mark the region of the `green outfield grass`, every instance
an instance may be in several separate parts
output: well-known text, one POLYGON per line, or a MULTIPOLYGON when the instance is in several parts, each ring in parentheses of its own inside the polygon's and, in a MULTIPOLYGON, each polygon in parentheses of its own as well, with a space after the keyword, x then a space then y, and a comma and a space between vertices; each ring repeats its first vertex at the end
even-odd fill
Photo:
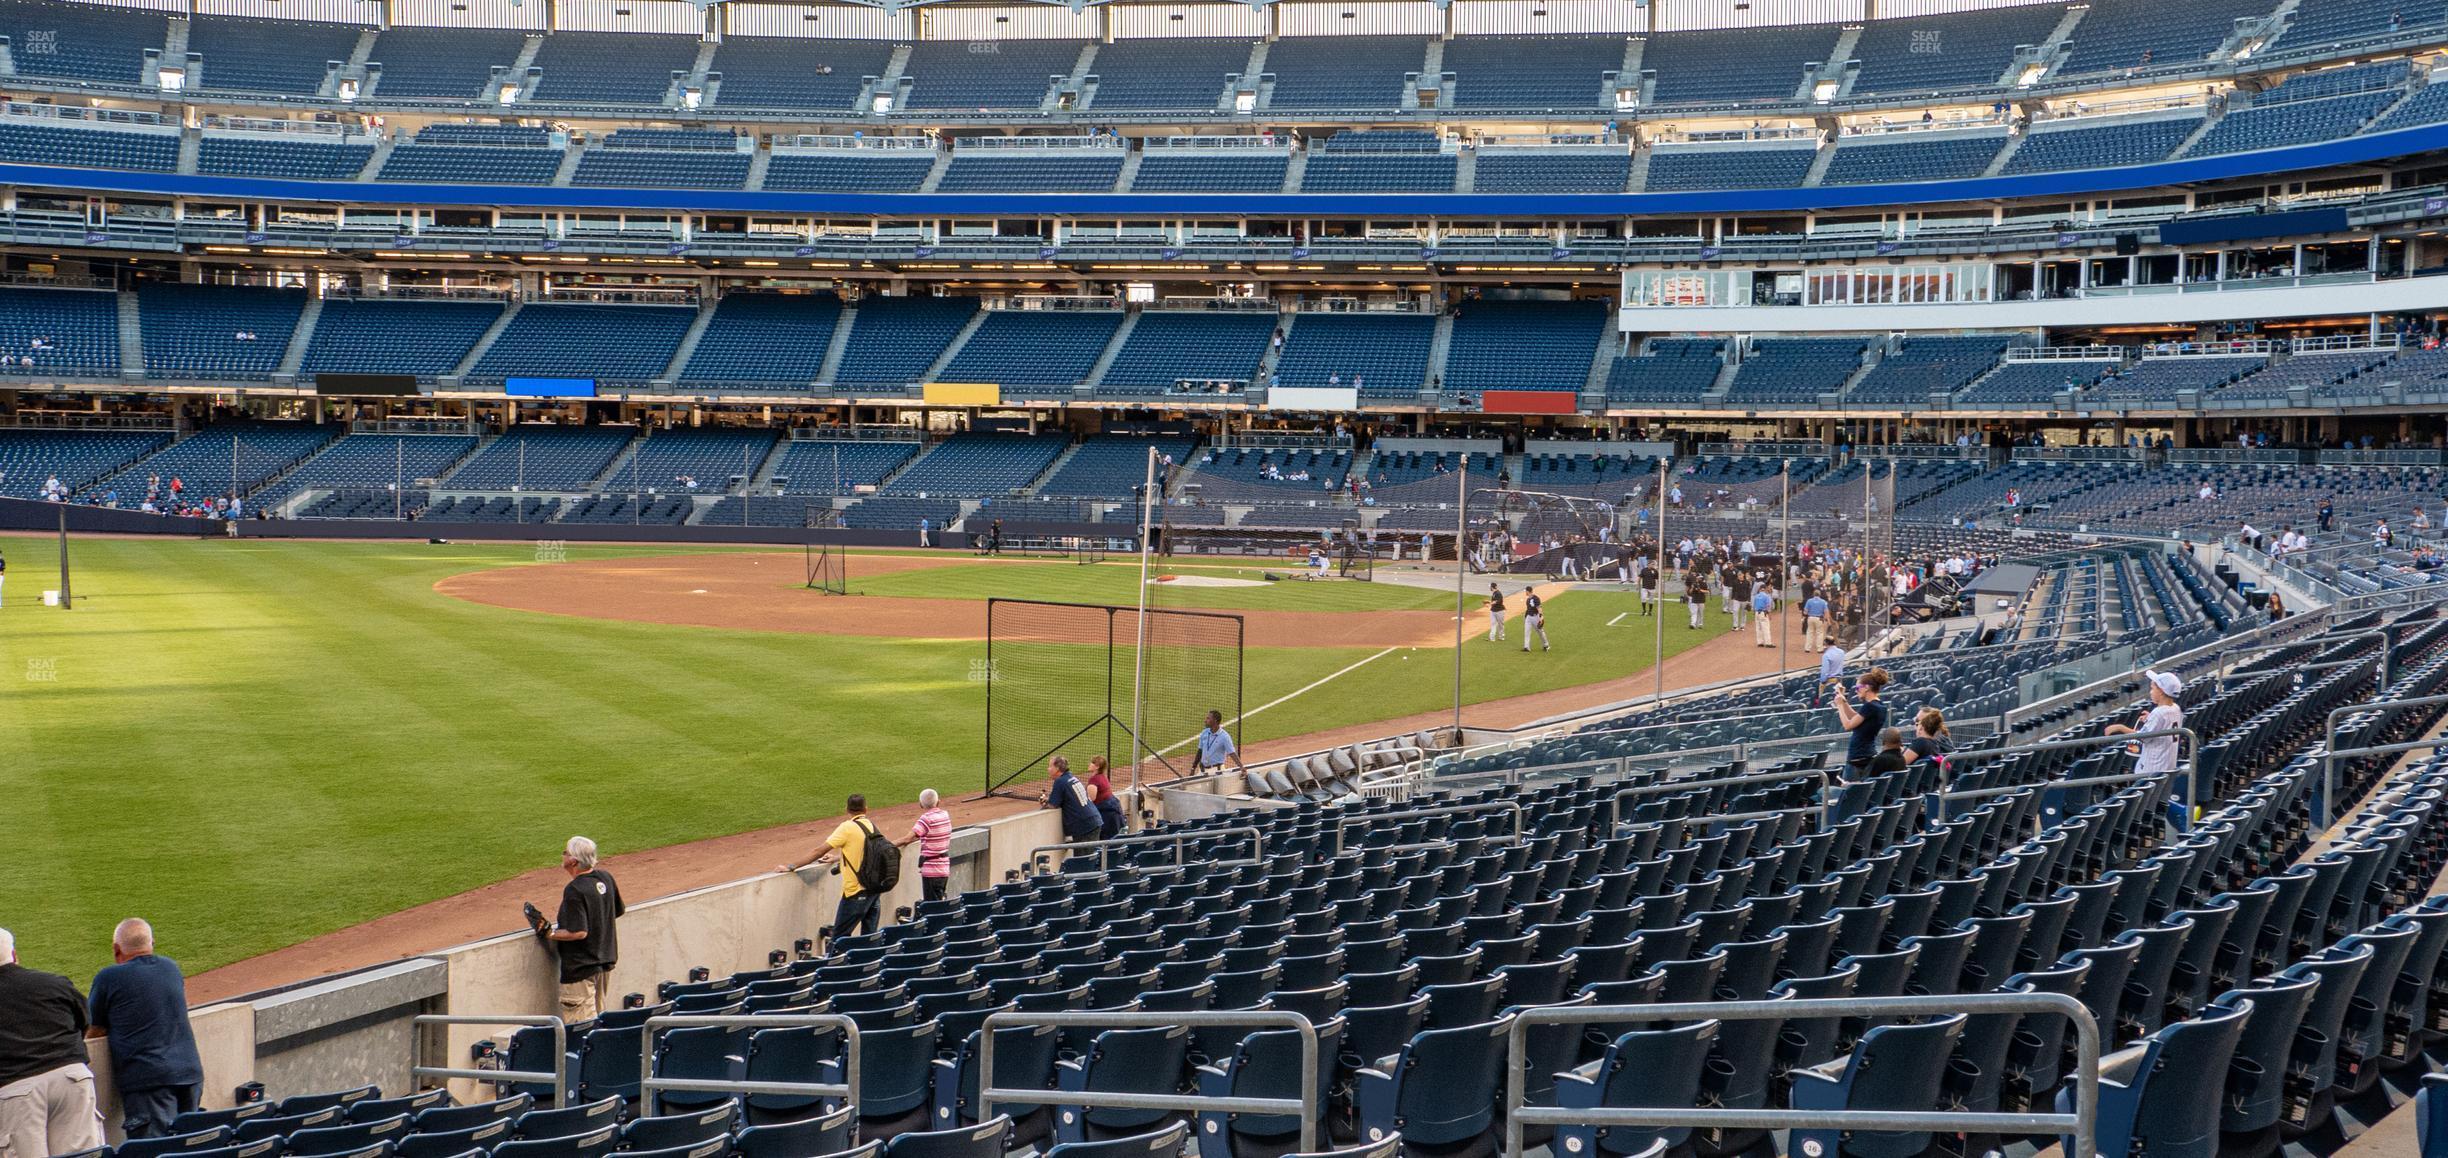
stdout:
MULTIPOLYGON (((16 931, 28 962, 84 977, 106 961, 110 926, 125 915, 148 916, 190 970, 205 969, 552 863, 563 838, 583 831, 615 854, 835 814, 850 790, 893 804, 931 785, 953 797, 980 787, 984 685, 970 679, 982 644, 715 630, 540 615, 462 602, 431 590, 452 573, 534 562, 527 546, 90 539, 75 545, 75 611, 39 607, 58 565, 47 538, 6 539, 13 575, 0 625, 0 813, 0 925, 16 931)), ((1359 662, 1330 683, 1250 716, 1244 742, 1439 709, 1451 703, 1451 652, 1257 648, 1246 654, 1245 708, 1255 710, 1359 662)), ((1472 702, 1618 677, 1650 663, 1650 631, 1626 595, 1592 589, 1551 601, 1552 655, 1479 642, 1485 624, 1473 607, 1464 695, 1472 702)), ((1005 572, 1016 595, 1125 602, 1136 574, 1122 567, 960 565, 917 594, 978 598, 1005 572)), ((1293 607, 1446 606, 1441 595, 1391 586, 1279 584, 1263 589, 1203 589, 1293 607)), ((653 552, 571 546, 573 560, 653 552)), ((1674 626, 1669 654, 1705 638, 1674 626)))

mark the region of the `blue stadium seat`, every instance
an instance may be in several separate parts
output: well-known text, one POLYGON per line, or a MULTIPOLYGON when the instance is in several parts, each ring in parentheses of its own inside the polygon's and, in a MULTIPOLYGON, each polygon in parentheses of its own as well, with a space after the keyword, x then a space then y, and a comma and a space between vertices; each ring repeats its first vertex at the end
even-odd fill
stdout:
POLYGON ((1045 1151, 1045 1158, 1170 1158, 1182 1151, 1189 1123, 1181 1122, 1146 1133, 1098 1141, 1064 1142, 1045 1151))
POLYGON ((1280 110, 1392 110, 1400 104, 1404 76, 1419 73, 1425 62, 1426 40, 1411 36, 1287 36, 1276 39, 1270 46, 1264 67, 1275 79, 1265 107, 1280 110))
POLYGON ((17 0, 0 7, 0 33, 9 37, 15 69, 20 75, 133 87, 143 82, 146 50, 161 50, 168 39, 165 11, 35 0, 17 0))
POLYGON ((698 311, 667 306, 550 302, 529 302, 510 320, 468 373, 471 380, 493 384, 512 376, 575 377, 596 379, 600 385, 643 384, 661 376, 698 311))
POLYGON ((317 93, 331 63, 344 63, 351 59, 364 28, 354 25, 298 20, 264 20, 199 14, 189 20, 187 50, 200 58, 199 80, 202 89, 309 96, 317 93))
POLYGON ((1085 383, 1125 316, 1115 311, 1063 311, 991 310, 945 367, 942 376, 948 381, 1000 383, 1008 392, 1035 388, 1037 392, 1067 395, 1071 387, 1085 383))
POLYGON ((848 347, 835 374, 837 385, 901 384, 918 380, 978 310, 978 299, 965 297, 892 297, 873 295, 858 300, 848 347))
POLYGON ((1465 36, 1448 39, 1442 59, 1443 69, 1455 75, 1452 103, 1456 109, 1523 112, 1588 111, 1613 107, 1604 76, 1619 71, 1625 54, 1625 40, 1619 36, 1465 36))
POLYGON ((1151 147, 1146 150, 1131 183, 1132 192, 1274 193, 1282 190, 1289 164, 1289 155, 1279 150, 1241 149, 1164 149, 1151 147))
POLYGON ((292 1132, 286 1136, 284 1153, 302 1158, 320 1158, 324 1156, 352 1154, 379 1143, 392 1143, 403 1139, 411 1130, 409 1115, 399 1114, 388 1118, 292 1132))
POLYGON ((1772 146, 1730 147, 1653 147, 1644 188, 1651 192, 1674 192, 1753 188, 1792 188, 1800 185, 1816 160, 1816 148, 1780 144, 1772 146))
POLYGON ((1650 102, 1665 105, 1723 105, 1743 101, 1786 101, 1795 97, 1802 84, 1805 64, 1829 60, 1841 32, 1835 24, 1794 27, 1765 27, 1653 33, 1648 37, 1641 62, 1643 71, 1656 73, 1650 102))
MULTIPOLYGON (((1301 1033, 1293 1029, 1248 1033, 1232 1051, 1196 1072, 1201 1097, 1296 1099, 1300 1097, 1301 1033)), ((1196 1116, 1199 1158, 1263 1158, 1296 1148, 1300 1124, 1298 1116, 1202 1113, 1196 1116)), ((1314 1024, 1317 1038, 1316 1101, 1323 1117, 1330 1107, 1344 1025, 1339 1018, 1314 1024)))
POLYGON ((497 301, 386 299, 332 297, 325 300, 301 366, 300 374, 339 373, 411 373, 426 381, 454 370, 505 308, 497 301))
POLYGON ((121 366, 118 327, 119 298, 115 293, 0 286, 0 313, 9 317, 12 331, 0 345, 0 375, 83 373, 116 377, 121 366))
POLYGON ((729 109, 756 108, 846 111, 854 109, 868 78, 882 76, 894 52, 894 41, 726 35, 709 71, 721 74, 721 83, 714 95, 714 106, 729 109))
POLYGON ((374 144, 286 133, 280 138, 207 134, 202 139, 197 166, 198 173, 220 175, 337 181, 354 180, 376 151, 374 144))
POLYGON ((525 1137, 501 1144, 492 1151, 493 1158, 607 1158, 617 1147, 619 1130, 616 1125, 606 1125, 584 1133, 536 1138, 525 1137))
POLYGON ((68 124, 34 124, 13 120, 0 122, 0 161, 22 164, 84 167, 169 173, 177 168, 178 136, 173 132, 73 127, 68 124))
MULTIPOLYGON (((1555 1077, 1556 1103, 1566 1109, 1679 1108, 1696 1105, 1703 1072, 1722 1025, 1713 1019, 1675 1028, 1627 1032, 1613 1039, 1601 1059, 1555 1077)), ((1620 1127, 1601 1129, 1583 1126, 1564 1126, 1556 1128, 1556 1152, 1578 1155, 1637 1155, 1663 1141, 1670 1147, 1682 1145, 1691 1132, 1688 1128, 1651 1129, 1620 1127)))
MULTIPOLYGON (((1186 1072, 1190 1030, 1176 1026, 1150 1029, 1108 1030, 1097 1034, 1085 1056, 1057 1063, 1058 1092, 1131 1093, 1167 1094, 1179 1089, 1186 1072)), ((1055 1138, 1065 1144, 1113 1141, 1186 1124, 1186 1115, 1179 1111, 1094 1108, 1058 1103, 1055 1116, 1055 1138)))
POLYGON ((1056 78, 1071 75, 1085 46, 1080 40, 1016 39, 990 40, 992 52, 974 52, 972 40, 922 40, 913 46, 903 73, 912 82, 901 108, 908 110, 1038 110, 1056 78))
POLYGON ((618 1097, 606 1097, 592 1102, 578 1102, 562 1108, 527 1111, 514 1120, 514 1128, 519 1140, 526 1141, 589 1137, 604 1129, 616 1132, 626 1104, 618 1097))
MULTIPOLYGON (((1848 1061, 1792 1072, 1791 1106, 1808 1110, 1935 1110, 1939 1105, 1941 1081, 1948 1061, 1965 1030, 1966 1017, 1960 1014, 1913 1025, 1884 1025, 1869 1030, 1848 1061)), ((1864 1158, 1897 1158, 1918 1154, 1929 1146, 1929 1135, 1796 1129, 1791 1146, 1826 1155, 1858 1155, 1864 1158)))
POLYGON ((1444 374, 1444 387, 1454 391, 1479 391, 1495 389, 1579 391, 1587 381, 1599 344, 1611 334, 1614 322, 1603 302, 1474 300, 1461 303, 1454 319, 1444 374))
POLYGON ((1230 84, 1245 68, 1253 46, 1248 39, 1136 37, 1116 40, 1099 46, 1088 73, 1096 80, 1090 107, 1098 111, 1131 110, 1214 111, 1222 107, 1230 84))
POLYGON ((386 101, 442 100, 467 101, 482 97, 495 69, 512 66, 524 48, 524 33, 510 29, 423 27, 393 27, 381 31, 368 58, 369 66, 379 65, 378 79, 368 94, 386 101))
POLYGON ((1365 1060, 1370 1067, 1357 1071, 1354 1099, 1362 1139, 1376 1142, 1398 1133, 1403 1137, 1405 1155, 1439 1153, 1489 1136, 1496 1123, 1495 1104, 1501 1094, 1509 1017, 1483 1024, 1424 1031, 1413 1037, 1397 1056, 1365 1060))
POLYGON ((918 192, 934 166, 937 155, 930 151, 900 150, 826 149, 805 151, 774 151, 760 188, 772 191, 809 192, 918 192))
MULTIPOLYGON (((643 1116, 631 1119, 621 1129, 621 1142, 624 1149, 635 1151, 689 1147, 712 1141, 728 1141, 739 1105, 725 1097, 706 1108, 657 1116, 643 1116)), ((657 1073, 663 1074, 664 1043, 659 1042, 657 1073)), ((719 1033, 734 1032, 716 1027, 703 1027, 719 1033)), ((674 1034, 702 1031, 683 1029, 670 1031, 674 1034)), ((727 1080, 718 1076, 709 1080, 727 1080)))
POLYGON ((844 1105, 819 1113, 811 1109, 805 1117, 767 1124, 751 1124, 734 1135, 734 1151, 738 1158, 805 1158, 812 1154, 832 1154, 847 1149, 852 1143, 857 1124, 857 1110, 855 1106, 844 1105))
POLYGON ((695 36, 558 31, 545 35, 532 63, 541 73, 532 99, 545 103, 661 106, 673 87, 673 74, 692 70, 699 46, 695 36))

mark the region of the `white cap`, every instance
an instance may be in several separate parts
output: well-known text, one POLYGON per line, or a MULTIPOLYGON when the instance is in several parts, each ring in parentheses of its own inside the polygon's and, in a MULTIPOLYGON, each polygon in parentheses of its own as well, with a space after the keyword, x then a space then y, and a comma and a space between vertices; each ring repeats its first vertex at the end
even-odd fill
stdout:
POLYGON ((2152 672, 2146 672, 2146 678, 2164 694, 2171 698, 2179 696, 2184 686, 2179 676, 2171 672, 2152 672))

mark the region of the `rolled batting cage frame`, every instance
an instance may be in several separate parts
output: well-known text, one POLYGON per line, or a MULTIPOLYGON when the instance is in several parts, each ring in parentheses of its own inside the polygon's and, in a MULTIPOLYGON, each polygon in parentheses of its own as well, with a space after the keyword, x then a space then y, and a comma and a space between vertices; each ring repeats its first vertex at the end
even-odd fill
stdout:
POLYGON ((1147 759, 1161 779, 1181 779, 1191 771, 1184 749, 1194 749, 1196 729, 1209 709, 1222 713, 1229 729, 1237 729, 1243 713, 1245 623, 1241 614, 993 597, 989 599, 985 659, 971 677, 984 683, 986 708, 984 794, 1025 796, 1007 786, 1039 770, 1053 755, 1101 754, 1114 763, 1117 739, 1129 742, 1133 772, 1147 759), (1100 647, 1101 658, 1084 657, 1079 651, 1100 647))
POLYGON ((846 595, 846 553, 844 548, 835 544, 810 541, 803 546, 806 588, 825 594, 834 595, 846 595))

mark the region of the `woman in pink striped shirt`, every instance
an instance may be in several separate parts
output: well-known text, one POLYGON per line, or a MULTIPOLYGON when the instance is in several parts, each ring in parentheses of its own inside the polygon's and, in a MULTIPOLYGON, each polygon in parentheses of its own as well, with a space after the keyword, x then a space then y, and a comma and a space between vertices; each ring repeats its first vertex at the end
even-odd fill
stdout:
POLYGON ((919 801, 922 811, 914 823, 909 836, 919 847, 919 871, 925 900, 940 900, 947 896, 949 869, 949 839, 954 826, 948 811, 940 807, 938 793, 930 788, 921 791, 919 801))

